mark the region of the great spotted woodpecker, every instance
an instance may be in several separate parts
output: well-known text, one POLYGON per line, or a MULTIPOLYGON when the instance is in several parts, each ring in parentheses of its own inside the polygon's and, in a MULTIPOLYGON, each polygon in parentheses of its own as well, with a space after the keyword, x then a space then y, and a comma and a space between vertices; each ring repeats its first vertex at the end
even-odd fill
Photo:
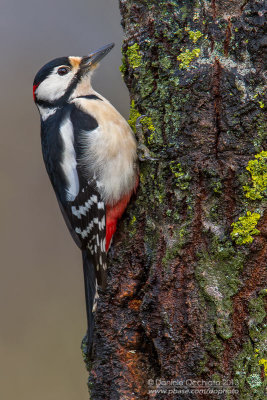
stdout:
POLYGON ((92 343, 94 319, 93 314, 96 306, 97 287, 106 288, 107 253, 119 219, 122 215, 138 183, 138 170, 135 138, 127 122, 105 98, 93 90, 91 84, 92 73, 101 59, 113 48, 114 44, 110 44, 85 57, 64 57, 55 59, 42 67, 35 77, 33 85, 33 97, 41 116, 41 139, 44 162, 66 224, 75 242, 82 251, 85 285, 89 347, 92 343))

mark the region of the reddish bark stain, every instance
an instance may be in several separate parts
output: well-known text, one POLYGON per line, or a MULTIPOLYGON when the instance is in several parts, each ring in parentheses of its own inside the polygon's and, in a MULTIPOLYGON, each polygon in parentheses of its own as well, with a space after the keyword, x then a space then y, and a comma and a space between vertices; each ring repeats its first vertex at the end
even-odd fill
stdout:
POLYGON ((134 300, 132 300, 128 303, 128 307, 131 309, 135 311, 139 311, 142 301, 140 300, 132 299, 134 300))
POLYGON ((264 214, 258 227, 264 233, 255 239, 260 249, 254 253, 251 251, 246 264, 244 274, 245 272, 249 275, 243 282, 242 288, 240 290, 233 298, 233 316, 232 320, 233 334, 229 340, 225 342, 225 348, 223 358, 223 363, 225 371, 229 371, 230 367, 230 363, 233 358, 233 352, 237 354, 242 348, 243 343, 248 339, 248 321, 249 315, 248 308, 248 304, 251 299, 256 296, 261 289, 265 286, 267 279, 267 271, 266 267, 267 263, 267 243, 265 230, 267 227, 267 210, 264 214))
POLYGON ((232 33, 231 28, 231 20, 229 16, 228 21, 228 23, 225 34, 224 49, 224 54, 227 58, 229 51, 229 46, 231 38, 232 33))
POLYGON ((222 68, 220 63, 218 59, 216 57, 213 67, 213 83, 212 83, 214 99, 214 103, 215 123, 215 154, 217 159, 218 153, 218 149, 219 139, 221 131, 221 100, 222 102, 221 95, 221 78, 222 68))
POLYGON ((216 0, 212 0, 211 4, 213 16, 213 19, 217 18, 216 17, 217 12, 216 7, 216 0))

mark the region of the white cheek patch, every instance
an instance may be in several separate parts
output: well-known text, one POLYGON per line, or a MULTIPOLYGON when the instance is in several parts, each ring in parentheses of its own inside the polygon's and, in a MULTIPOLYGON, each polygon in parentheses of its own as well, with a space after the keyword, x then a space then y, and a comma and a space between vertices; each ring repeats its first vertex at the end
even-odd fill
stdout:
POLYGON ((64 95, 74 76, 74 72, 70 71, 65 75, 61 76, 57 74, 57 70, 61 67, 59 66, 54 69, 46 79, 42 82, 40 84, 36 90, 35 94, 38 100, 42 100, 52 102, 58 99, 64 95))

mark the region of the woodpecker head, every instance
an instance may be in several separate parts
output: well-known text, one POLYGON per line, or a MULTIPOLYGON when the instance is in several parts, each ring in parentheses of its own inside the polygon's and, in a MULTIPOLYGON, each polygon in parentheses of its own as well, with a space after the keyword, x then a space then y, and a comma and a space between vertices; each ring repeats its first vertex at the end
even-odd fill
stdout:
POLYGON ((47 107, 53 107, 62 105, 63 103, 84 93, 83 92, 90 89, 91 85, 90 83, 92 71, 96 68, 101 59, 114 47, 113 42, 88 55, 83 57, 63 57, 55 59, 44 65, 36 75, 33 84, 33 97, 38 107, 44 106, 47 107))

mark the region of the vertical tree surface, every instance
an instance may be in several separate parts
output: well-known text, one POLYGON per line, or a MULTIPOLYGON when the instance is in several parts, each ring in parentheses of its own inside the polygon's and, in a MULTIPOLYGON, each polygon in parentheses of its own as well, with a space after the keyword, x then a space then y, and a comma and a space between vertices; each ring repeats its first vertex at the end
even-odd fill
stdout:
POLYGON ((267 241, 267 213, 266 209, 267 179, 267 146, 264 91, 266 87, 266 38, 264 34, 266 11, 265 1, 215 0, 120 0, 123 27, 125 31, 122 72, 131 96, 130 122, 134 132, 137 118, 140 125, 137 132, 150 152, 140 166, 140 183, 136 196, 120 224, 109 259, 109 275, 107 292, 101 294, 96 317, 95 356, 90 368, 89 386, 93 400, 176 399, 266 399, 267 363, 266 287, 267 241), (215 391, 218 383, 225 392, 215 391))

